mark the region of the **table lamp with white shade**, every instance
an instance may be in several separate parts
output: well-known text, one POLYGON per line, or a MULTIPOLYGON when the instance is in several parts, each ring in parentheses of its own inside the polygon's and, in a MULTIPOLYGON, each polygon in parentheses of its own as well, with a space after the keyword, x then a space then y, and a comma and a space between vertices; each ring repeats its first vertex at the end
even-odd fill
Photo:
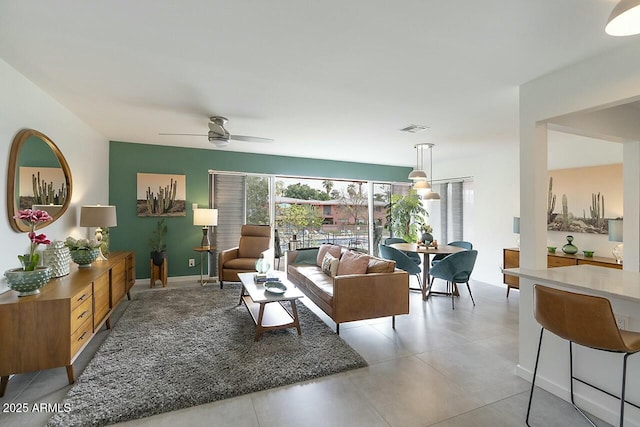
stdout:
POLYGON ((194 217, 193 224, 196 226, 202 226, 203 235, 201 243, 201 247, 208 249, 210 248, 209 231, 209 226, 217 226, 218 218, 218 209, 194 209, 194 217))
MULTIPOLYGON (((80 226, 85 227, 96 227, 95 232, 95 238, 98 243, 103 242, 103 233, 105 228, 117 226, 116 207, 111 205, 86 205, 81 207, 80 220, 80 226)), ((97 260, 107 260, 100 247, 100 254, 97 260)))

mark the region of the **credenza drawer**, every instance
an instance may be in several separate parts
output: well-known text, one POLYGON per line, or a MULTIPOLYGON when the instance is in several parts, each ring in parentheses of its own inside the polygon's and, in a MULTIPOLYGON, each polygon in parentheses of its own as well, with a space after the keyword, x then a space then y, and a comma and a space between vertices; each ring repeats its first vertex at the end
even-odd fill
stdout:
POLYGON ((71 309, 73 310, 88 300, 91 301, 93 292, 92 289, 92 284, 87 284, 82 291, 73 296, 71 303, 71 309))
POLYGON ((93 335, 93 325, 90 316, 76 331, 71 334, 71 353, 72 359, 75 355, 86 342, 88 342, 93 335))
POLYGON ((548 256, 547 259, 547 263, 549 268, 558 267, 577 265, 577 260, 574 258, 566 258, 555 256, 548 256))
POLYGON ((71 332, 75 332, 86 320, 92 318, 93 310, 93 304, 91 299, 87 299, 80 305, 72 310, 71 317, 71 326, 70 328, 71 332))

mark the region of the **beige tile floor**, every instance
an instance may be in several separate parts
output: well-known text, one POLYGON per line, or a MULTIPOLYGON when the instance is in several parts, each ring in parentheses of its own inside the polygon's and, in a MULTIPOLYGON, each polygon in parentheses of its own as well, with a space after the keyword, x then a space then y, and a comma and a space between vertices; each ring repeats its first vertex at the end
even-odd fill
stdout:
MULTIPOLYGON (((389 318, 341 324, 341 336, 368 361, 368 367, 322 378, 120 424, 124 426, 276 426, 281 427, 318 426, 467 427, 523 426, 530 384, 514 374, 518 355, 518 292, 512 292, 509 299, 505 298, 505 288, 472 281, 472 289, 477 304, 474 308, 464 287, 453 311, 448 298, 437 296, 424 303, 418 292, 410 292, 410 315, 397 317, 395 331, 389 318)), ((11 379, 6 395, 0 401, 3 406, 9 403, 59 402, 68 390, 65 370, 61 368, 34 373, 18 375, 11 379)), ((567 403, 538 389, 534 395, 535 403, 532 424, 538 426, 582 426, 586 423, 567 403)), ((45 413, 0 413, 0 426, 44 426, 50 414, 45 413)), ((81 372, 107 333, 102 330, 75 364, 77 372, 81 372)), ((150 291, 143 282, 133 288, 132 293, 150 291)), ((333 323, 310 303, 305 302, 333 328, 333 323)), ((170 287, 195 286, 184 282, 171 282, 170 287)), ((113 317, 120 317, 121 307, 113 317)), ((599 421, 598 426, 608 425, 599 421)))

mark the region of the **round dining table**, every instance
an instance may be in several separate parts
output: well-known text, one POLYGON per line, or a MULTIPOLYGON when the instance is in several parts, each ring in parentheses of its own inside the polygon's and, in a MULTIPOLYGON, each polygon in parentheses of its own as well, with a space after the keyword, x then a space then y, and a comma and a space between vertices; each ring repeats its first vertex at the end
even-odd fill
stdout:
POLYGON ((422 298, 426 301, 431 293, 437 293, 431 291, 431 287, 429 277, 430 255, 435 254, 440 254, 447 255, 459 252, 465 251, 466 249, 460 247, 447 245, 438 245, 437 247, 433 246, 419 245, 415 243, 395 243, 388 246, 404 252, 412 252, 422 254, 423 258, 423 266, 422 271, 423 275, 422 284, 422 298))

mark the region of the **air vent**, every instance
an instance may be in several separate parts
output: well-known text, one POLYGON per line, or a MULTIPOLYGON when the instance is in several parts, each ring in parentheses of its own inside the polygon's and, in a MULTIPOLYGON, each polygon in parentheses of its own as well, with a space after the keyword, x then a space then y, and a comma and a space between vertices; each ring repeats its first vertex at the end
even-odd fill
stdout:
POLYGON ((413 133, 417 133, 425 131, 429 129, 429 126, 412 124, 400 129, 401 132, 413 133))

